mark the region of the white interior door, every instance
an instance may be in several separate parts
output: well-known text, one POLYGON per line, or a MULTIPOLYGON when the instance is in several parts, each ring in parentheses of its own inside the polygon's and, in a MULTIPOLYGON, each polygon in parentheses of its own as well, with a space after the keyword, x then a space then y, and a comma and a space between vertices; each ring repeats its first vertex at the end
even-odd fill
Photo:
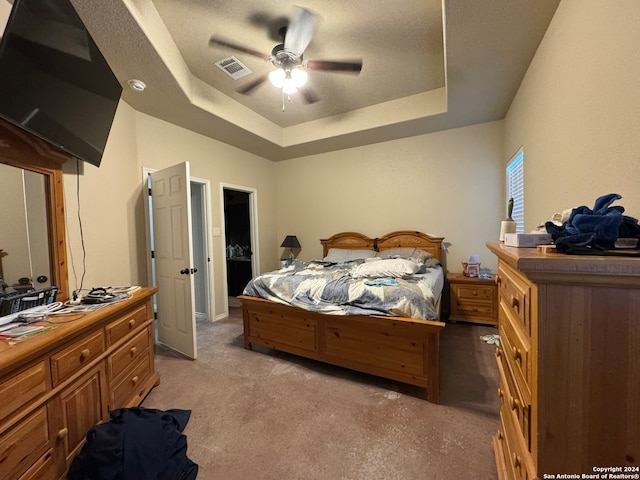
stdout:
POLYGON ((195 303, 193 274, 197 271, 193 266, 190 191, 190 163, 187 162, 151 173, 151 189, 156 280, 159 290, 157 296, 157 309, 158 319, 157 323, 158 341, 190 358, 196 358, 195 318, 195 303))

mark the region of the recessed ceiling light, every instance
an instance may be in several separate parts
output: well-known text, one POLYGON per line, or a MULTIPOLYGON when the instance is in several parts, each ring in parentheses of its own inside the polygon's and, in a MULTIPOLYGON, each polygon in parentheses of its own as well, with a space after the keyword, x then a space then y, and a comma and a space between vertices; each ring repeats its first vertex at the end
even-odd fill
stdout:
POLYGON ((135 79, 131 79, 127 81, 129 85, 133 90, 140 92, 144 91, 146 87, 146 85, 143 81, 135 79))

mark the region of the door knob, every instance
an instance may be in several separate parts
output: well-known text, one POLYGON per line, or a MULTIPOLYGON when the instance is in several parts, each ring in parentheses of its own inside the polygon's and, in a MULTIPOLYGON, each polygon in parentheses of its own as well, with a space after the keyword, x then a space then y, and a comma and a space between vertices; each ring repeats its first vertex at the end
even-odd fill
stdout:
POLYGON ((188 268, 186 269, 182 269, 180 272, 180 274, 187 275, 189 274, 189 270, 188 268))

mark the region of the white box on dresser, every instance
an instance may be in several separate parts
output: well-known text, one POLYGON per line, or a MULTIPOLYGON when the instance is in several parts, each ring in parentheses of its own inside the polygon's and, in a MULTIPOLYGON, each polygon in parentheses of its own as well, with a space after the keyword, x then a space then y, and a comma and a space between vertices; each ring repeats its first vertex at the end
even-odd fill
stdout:
POLYGON ((498 258, 499 331, 502 341, 496 355, 500 377, 501 425, 493 440, 499 478, 504 479, 541 479, 559 475, 596 475, 598 468, 613 467, 634 474, 640 464, 640 258, 605 256, 579 256, 539 252, 535 249, 509 247, 496 241, 486 245, 498 258))

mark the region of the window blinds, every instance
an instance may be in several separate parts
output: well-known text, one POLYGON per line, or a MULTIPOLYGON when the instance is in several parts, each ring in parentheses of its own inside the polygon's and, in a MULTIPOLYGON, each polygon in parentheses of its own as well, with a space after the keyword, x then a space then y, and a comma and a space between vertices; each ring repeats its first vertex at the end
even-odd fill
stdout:
POLYGON ((506 168, 507 190, 507 204, 510 198, 513 198, 514 202, 512 217, 516 224, 516 233, 524 233, 524 174, 523 170, 524 166, 524 155, 522 147, 509 162, 506 168))

